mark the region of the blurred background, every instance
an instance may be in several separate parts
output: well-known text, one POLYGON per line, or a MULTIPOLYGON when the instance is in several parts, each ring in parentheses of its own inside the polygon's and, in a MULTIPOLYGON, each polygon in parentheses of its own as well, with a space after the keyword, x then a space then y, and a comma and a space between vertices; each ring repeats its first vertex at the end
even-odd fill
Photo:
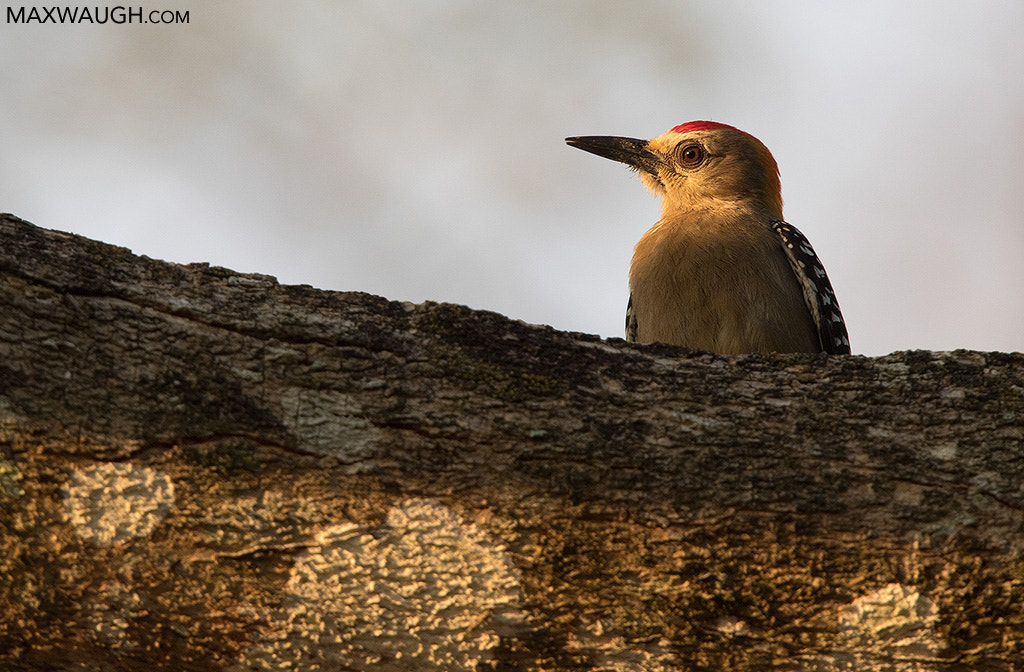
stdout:
POLYGON ((200 261, 330 290, 359 290, 405 301, 449 301, 567 330, 621 337, 632 245, 658 217, 658 203, 625 167, 565 146, 563 137, 582 133, 652 137, 683 121, 708 118, 738 126, 762 139, 780 163, 787 220, 807 234, 827 268, 848 323, 854 353, 877 355, 905 348, 1024 351, 1024 4, 1018 0, 950 0, 823 2, 532 0, 282 0, 272 3, 155 1, 143 10, 188 10, 188 24, 0 25, 0 208, 47 228, 73 232, 181 264, 200 261))

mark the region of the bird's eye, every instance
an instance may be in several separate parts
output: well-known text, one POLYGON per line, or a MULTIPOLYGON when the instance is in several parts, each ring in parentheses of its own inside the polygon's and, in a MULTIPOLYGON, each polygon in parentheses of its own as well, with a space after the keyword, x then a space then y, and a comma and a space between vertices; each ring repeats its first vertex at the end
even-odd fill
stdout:
POLYGON ((705 151, 701 145, 694 143, 682 145, 677 149, 677 153, 681 166, 687 168, 694 168, 701 164, 706 156, 705 151))

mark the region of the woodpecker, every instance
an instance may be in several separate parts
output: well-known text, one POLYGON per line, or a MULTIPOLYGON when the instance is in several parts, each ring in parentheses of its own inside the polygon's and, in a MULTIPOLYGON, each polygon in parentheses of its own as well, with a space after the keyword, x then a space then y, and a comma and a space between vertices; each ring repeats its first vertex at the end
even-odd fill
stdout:
POLYGON ((630 296, 626 313, 626 340, 643 343, 660 342, 727 354, 778 352, 850 353, 847 329, 830 282, 812 247, 800 231, 783 220, 780 176, 777 164, 767 147, 753 136, 734 127, 712 121, 694 121, 679 125, 650 141, 626 137, 586 136, 565 138, 568 145, 626 164, 638 172, 643 183, 661 199, 661 218, 636 244, 629 274, 630 296))

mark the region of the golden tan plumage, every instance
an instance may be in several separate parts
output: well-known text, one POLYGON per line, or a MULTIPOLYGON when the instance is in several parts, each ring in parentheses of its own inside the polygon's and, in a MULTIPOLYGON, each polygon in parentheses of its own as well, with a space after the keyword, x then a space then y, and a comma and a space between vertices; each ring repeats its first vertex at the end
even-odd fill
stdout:
POLYGON ((689 122, 649 141, 603 136, 567 138, 568 144, 635 167, 644 183, 662 199, 662 217, 635 246, 629 280, 631 295, 627 318, 627 338, 643 343, 661 342, 724 353, 775 352, 850 352, 845 326, 828 279, 808 243, 799 232, 782 221, 782 198, 777 166, 768 149, 754 137, 735 128, 712 122, 689 122))

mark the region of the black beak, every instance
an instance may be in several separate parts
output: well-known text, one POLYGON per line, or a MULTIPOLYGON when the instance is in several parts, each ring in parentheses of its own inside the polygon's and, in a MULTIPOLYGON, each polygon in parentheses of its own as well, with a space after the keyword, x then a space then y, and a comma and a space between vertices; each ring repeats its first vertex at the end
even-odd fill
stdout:
POLYGON ((607 136, 581 136, 565 138, 565 142, 569 145, 597 155, 606 158, 620 162, 652 174, 656 174, 655 169, 660 160, 649 148, 649 144, 647 140, 623 137, 607 136))

